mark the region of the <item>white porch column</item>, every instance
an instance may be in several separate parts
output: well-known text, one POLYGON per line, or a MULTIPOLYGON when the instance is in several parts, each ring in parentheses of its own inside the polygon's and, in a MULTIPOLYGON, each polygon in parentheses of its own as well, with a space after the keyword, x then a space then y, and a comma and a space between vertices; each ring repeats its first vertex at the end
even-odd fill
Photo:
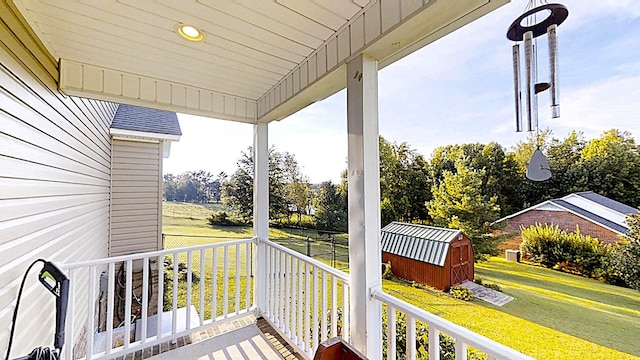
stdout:
POLYGON ((347 64, 348 155, 348 188, 350 292, 351 343, 370 359, 381 359, 382 338, 381 319, 381 307, 378 302, 370 298, 370 291, 381 287, 380 216, 378 101, 377 60, 362 54, 347 64))
POLYGON ((256 257, 256 270, 254 274, 254 285, 255 303, 259 312, 264 312, 266 309, 267 292, 266 245, 260 241, 268 239, 269 199, 268 138, 268 124, 259 124, 254 126, 254 166, 253 211, 253 236, 258 239, 256 257))

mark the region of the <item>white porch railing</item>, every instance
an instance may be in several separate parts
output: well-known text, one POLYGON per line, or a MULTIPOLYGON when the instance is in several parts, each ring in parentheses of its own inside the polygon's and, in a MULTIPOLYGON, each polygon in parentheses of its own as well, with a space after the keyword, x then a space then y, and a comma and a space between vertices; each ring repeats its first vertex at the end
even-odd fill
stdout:
POLYGON ((170 341, 217 324, 232 320, 253 311, 252 284, 252 248, 254 239, 234 241, 130 255, 61 265, 61 269, 67 272, 70 280, 70 292, 66 326, 66 344, 61 358, 69 360, 78 358, 95 359, 110 359, 158 344, 170 341), (156 305, 160 315, 165 308, 169 310, 166 316, 150 316, 149 304, 156 305), (84 351, 78 346, 73 350, 75 343, 85 343, 84 351), (101 274, 106 280, 100 289, 101 274), (123 323, 120 328, 114 319, 123 323), (170 270, 165 274, 165 264, 170 270), (149 285, 156 282, 156 288, 149 285), (139 321, 126 321, 135 318, 139 321))
POLYGON ((406 339, 416 339, 418 335, 416 329, 417 320, 428 326, 428 338, 429 360, 439 360, 442 352, 447 354, 447 358, 451 358, 451 351, 455 354, 455 359, 466 360, 468 356, 468 347, 472 347, 478 351, 487 355, 489 360, 498 359, 532 360, 532 358, 442 318, 441 318, 379 290, 374 290, 371 296, 386 306, 388 320, 386 329, 387 351, 386 355, 388 360, 396 360, 398 350, 405 350, 400 352, 406 354, 406 359, 413 360, 417 358, 419 349, 416 349, 416 341, 406 341, 405 349, 399 349, 397 343, 396 312, 404 314, 406 318, 406 339), (444 347, 441 342, 440 333, 445 335, 444 347), (430 351, 436 348, 440 351, 430 351))
POLYGON ((332 337, 339 336, 349 342, 349 275, 345 273, 278 244, 268 241, 263 241, 267 246, 267 304, 264 315, 290 342, 311 358, 320 343, 332 337))
MULTIPOLYGON (((111 359, 178 338, 212 326, 244 316, 255 311, 253 291, 253 246, 257 240, 248 239, 59 265, 70 277, 70 292, 66 328, 66 344, 62 355, 62 359, 111 359), (125 321, 119 328, 117 312, 121 307, 123 320, 137 318, 137 322, 125 321), (161 311, 167 309, 165 316, 151 317, 154 305, 161 311), (100 289, 100 273, 108 280, 100 289), (85 342, 84 350, 78 346, 73 346, 85 342)), ((350 332, 349 293, 349 275, 271 241, 261 241, 266 247, 266 274, 256 274, 256 279, 266 280, 266 304, 260 312, 281 334, 290 343, 298 348, 298 352, 312 358, 319 344, 329 338, 339 336, 348 341, 350 332)), ((468 346, 487 355, 489 359, 532 359, 516 351, 434 315, 378 290, 373 290, 370 297, 380 302, 387 312, 386 343, 380 342, 382 347, 386 346, 386 359, 395 360, 398 353, 406 354, 406 359, 415 359, 420 356, 416 341, 420 335, 416 322, 429 326, 428 349, 441 349, 429 353, 429 359, 440 359, 440 352, 455 354, 455 359, 467 359, 468 346), (398 337, 396 326, 396 313, 404 314, 406 321, 406 337, 398 337), (397 338, 416 339, 399 346, 397 338), (441 344, 440 334, 447 335, 441 344)))

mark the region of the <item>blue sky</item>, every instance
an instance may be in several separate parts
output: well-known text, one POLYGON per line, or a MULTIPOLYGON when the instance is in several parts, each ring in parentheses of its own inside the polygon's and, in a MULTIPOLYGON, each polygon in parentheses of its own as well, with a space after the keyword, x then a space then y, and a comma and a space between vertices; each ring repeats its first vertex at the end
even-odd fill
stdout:
MULTIPOLYGON (((393 142, 406 142, 428 158, 436 147, 452 144, 495 141, 509 149, 517 142, 525 139, 527 134, 515 132, 511 49, 512 43, 504 36, 510 23, 525 10, 527 0, 514 0, 509 4, 383 69, 379 72, 379 115, 381 135, 393 142)), ((587 138, 598 137, 604 130, 615 128, 630 132, 640 142, 640 0, 562 0, 569 10, 569 17, 558 29, 560 65, 559 73, 561 118, 550 119, 547 93, 539 94, 539 120, 541 128, 549 127, 557 137, 564 137, 573 129, 583 131, 587 138)), ((315 183, 327 180, 338 181, 342 170, 346 168, 347 148, 346 111, 346 92, 342 91, 281 121, 269 124, 269 142, 279 150, 294 153, 306 176, 315 183)), ((185 171, 202 169, 216 174, 222 171, 234 173, 240 153, 252 143, 252 125, 179 114, 183 135, 179 143, 173 143, 170 158, 164 160, 164 172, 177 174, 185 171)), ((540 81, 546 77, 546 51, 537 55, 541 68, 540 81)))

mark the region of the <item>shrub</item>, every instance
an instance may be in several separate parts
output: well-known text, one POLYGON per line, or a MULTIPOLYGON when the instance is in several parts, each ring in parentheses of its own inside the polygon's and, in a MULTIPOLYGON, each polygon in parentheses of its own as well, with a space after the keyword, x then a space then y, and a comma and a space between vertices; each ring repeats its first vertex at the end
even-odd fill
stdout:
POLYGON ((230 215, 224 211, 219 211, 217 212, 213 212, 208 219, 209 224, 213 226, 242 226, 248 224, 238 217, 230 215))
POLYGON ((556 266, 563 270, 580 274, 591 277, 597 277, 603 267, 603 260, 606 254, 605 246, 598 239, 582 235, 577 227, 575 232, 568 233, 555 226, 537 224, 528 228, 521 228, 522 243, 520 247, 523 255, 533 262, 537 262, 549 268, 556 266))
POLYGON ((483 281, 482 278, 477 277, 475 278, 474 278, 473 282, 479 285, 483 285, 483 281))
POLYGON ((484 287, 497 291, 502 292, 501 288, 498 284, 494 283, 487 283, 483 284, 484 287))
POLYGON ((450 288, 449 292, 454 298, 466 301, 470 301, 474 299, 474 296, 472 292, 468 289, 462 286, 455 286, 450 288))
POLYGON ((611 245, 604 262, 606 271, 604 277, 607 282, 615 284, 623 283, 629 287, 640 291, 640 240, 631 238, 623 238, 617 243, 611 245))
POLYGON ((392 271, 391 263, 389 262, 387 262, 384 266, 382 277, 383 279, 388 280, 392 279, 394 276, 393 272, 392 271))

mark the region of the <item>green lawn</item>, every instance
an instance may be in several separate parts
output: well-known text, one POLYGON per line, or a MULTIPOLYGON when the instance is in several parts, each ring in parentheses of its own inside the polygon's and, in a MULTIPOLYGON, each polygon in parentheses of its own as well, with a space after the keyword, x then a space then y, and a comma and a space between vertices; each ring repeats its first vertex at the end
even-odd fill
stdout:
MULTIPOLYGON (((609 285, 593 280, 530 265, 507 262, 500 258, 491 258, 489 262, 476 264, 476 277, 480 277, 486 282, 498 283, 506 294, 513 296, 517 299, 500 308, 481 301, 466 302, 454 299, 436 290, 414 288, 403 282, 384 280, 383 285, 385 291, 424 309, 538 359, 639 359, 640 353, 640 292, 609 285)), ((234 238, 250 238, 253 230, 249 227, 227 227, 213 228, 205 221, 211 211, 220 209, 210 205, 164 203, 163 233, 191 235, 186 237, 165 237, 166 245, 174 247, 191 245, 234 238), (214 238, 201 238, 207 235, 214 238)), ((306 253, 306 239, 311 233, 270 229, 270 238, 301 253, 306 253)), ((312 244, 312 254, 329 254, 331 249, 326 242, 318 241, 312 244)), ((331 256, 318 255, 317 259, 329 264, 331 256)), ((346 247, 338 247, 337 251, 344 255, 348 252, 346 247)), ((244 281, 241 285, 241 299, 244 299, 244 281)), ((218 292, 222 291, 220 277, 217 282, 218 292)), ((344 267, 349 264, 346 259, 338 265, 344 267)), ((206 282, 211 282, 210 274, 205 274, 206 282)), ((223 266, 220 260, 218 267, 219 275, 223 266)), ((231 254, 232 260, 235 265, 235 255, 231 254)), ((240 258, 244 259, 244 249, 240 258)))

